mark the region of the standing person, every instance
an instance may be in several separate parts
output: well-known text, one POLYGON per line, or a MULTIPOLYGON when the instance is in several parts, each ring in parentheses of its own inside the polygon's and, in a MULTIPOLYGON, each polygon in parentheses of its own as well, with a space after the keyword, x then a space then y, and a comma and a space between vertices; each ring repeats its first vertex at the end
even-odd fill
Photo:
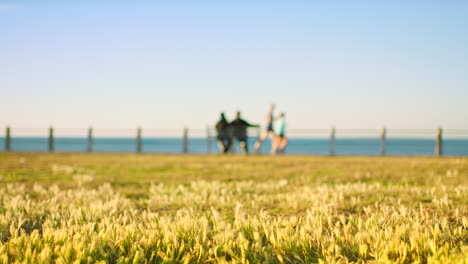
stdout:
POLYGON ((278 119, 275 120, 273 124, 274 136, 273 142, 272 145, 272 154, 283 153, 288 143, 288 140, 285 135, 286 122, 285 121, 285 113, 281 113, 278 119))
POLYGON ((259 125, 253 125, 242 119, 241 118, 241 113, 238 111, 236 114, 236 119, 231 122, 230 125, 232 129, 233 137, 239 141, 241 151, 245 154, 248 154, 248 150, 247 141, 248 140, 247 129, 249 127, 259 127, 259 125))
POLYGON ((221 113, 220 119, 217 123, 215 127, 217 132, 217 141, 220 152, 224 154, 228 152, 232 144, 232 137, 230 129, 230 125, 228 121, 226 120, 225 115, 224 113, 221 113))
POLYGON ((256 153, 258 153, 260 148, 262 145, 262 144, 271 134, 272 138, 274 138, 273 125, 274 115, 273 115, 275 107, 274 103, 269 105, 269 110, 266 116, 265 117, 266 122, 267 120, 266 129, 262 134, 256 143, 255 142, 254 151, 256 153))

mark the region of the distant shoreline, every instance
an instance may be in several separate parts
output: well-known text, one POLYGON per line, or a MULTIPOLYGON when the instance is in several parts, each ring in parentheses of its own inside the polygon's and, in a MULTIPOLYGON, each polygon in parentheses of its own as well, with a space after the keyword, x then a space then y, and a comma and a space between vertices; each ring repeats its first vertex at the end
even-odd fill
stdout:
MULTIPOLYGON (((385 155, 392 156, 429 156, 434 155, 435 145, 435 140, 430 138, 387 138, 385 155)), ((371 138, 336 138, 336 156, 380 156, 380 139, 375 137, 371 138)), ((330 154, 330 140, 326 138, 296 138, 292 137, 286 151, 286 155, 316 155, 325 156, 330 154)), ((130 137, 94 137, 92 143, 92 152, 128 153, 136 152, 136 138, 130 137)), ((181 153, 183 149, 183 141, 181 137, 167 137, 155 138, 143 137, 141 141, 142 153, 161 153, 174 154, 181 153)), ((48 137, 11 137, 11 152, 48 152, 48 137)), ((71 152, 76 153, 87 152, 87 139, 83 137, 54 137, 54 152, 71 152)), ((190 137, 188 141, 188 153, 197 154, 217 153, 216 138, 190 137)), ((444 139, 442 153, 446 156, 468 156, 468 139, 444 139)), ((269 154, 270 143, 266 142, 259 153, 264 154, 269 154)), ((5 139, 3 136, 0 140, 0 152, 5 152, 5 139)), ((249 140, 249 146, 252 151, 256 138, 252 136, 249 140)))

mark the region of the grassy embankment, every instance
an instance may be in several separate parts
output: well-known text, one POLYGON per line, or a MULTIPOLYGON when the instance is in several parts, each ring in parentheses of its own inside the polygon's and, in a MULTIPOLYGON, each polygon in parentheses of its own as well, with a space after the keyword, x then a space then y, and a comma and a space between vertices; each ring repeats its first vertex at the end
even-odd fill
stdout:
POLYGON ((1 153, 0 161, 0 262, 69 262, 93 263, 98 261, 130 263, 159 262, 211 263, 230 262, 270 263, 397 262, 404 263, 419 262, 468 263, 468 158, 386 157, 309 157, 157 155, 77 154, 53 154, 1 153))

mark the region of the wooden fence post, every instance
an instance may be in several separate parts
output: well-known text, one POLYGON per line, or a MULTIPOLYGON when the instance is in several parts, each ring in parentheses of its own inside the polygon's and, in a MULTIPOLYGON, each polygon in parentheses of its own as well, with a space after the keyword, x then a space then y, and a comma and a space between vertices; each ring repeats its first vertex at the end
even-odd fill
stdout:
POLYGON ((443 144, 442 139, 442 128, 438 126, 436 134, 435 151, 435 155, 438 156, 442 156, 443 152, 442 151, 443 144))
POLYGON ((48 151, 50 152, 54 152, 54 132, 53 127, 50 127, 49 129, 48 146, 48 151))
POLYGON ((207 134, 207 153, 210 154, 211 152, 212 139, 211 136, 211 130, 209 125, 208 124, 206 128, 207 134))
POLYGON ((137 131, 136 144, 136 151, 137 153, 141 153, 142 151, 142 131, 141 127, 138 127, 137 131))
POLYGON ((183 153, 188 153, 188 128, 186 127, 184 127, 183 134, 183 153))
POLYGON ((92 127, 89 127, 88 129, 87 146, 87 150, 88 152, 92 152, 93 150, 93 138, 92 127))
POLYGON ((5 144, 5 151, 10 152, 11 150, 11 140, 10 127, 6 127, 6 131, 5 144))
POLYGON ((382 127, 381 131, 380 146, 380 154, 381 156, 385 156, 386 154, 386 127, 382 127))
POLYGON ((336 132, 335 127, 332 127, 330 131, 330 147, 329 152, 330 156, 335 156, 336 154, 336 132))

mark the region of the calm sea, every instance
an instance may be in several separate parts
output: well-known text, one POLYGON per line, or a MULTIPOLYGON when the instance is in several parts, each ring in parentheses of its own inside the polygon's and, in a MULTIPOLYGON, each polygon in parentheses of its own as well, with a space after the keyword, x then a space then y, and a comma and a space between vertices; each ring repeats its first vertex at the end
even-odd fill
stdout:
MULTIPOLYGON (((386 142, 386 154, 395 156, 400 155, 433 155, 435 151, 435 143, 433 139, 413 139, 397 138, 393 139, 389 138, 386 142)), ((347 138, 345 139, 336 139, 336 155, 380 155, 380 143, 379 139, 367 138, 347 138)), ((285 154, 329 155, 329 139, 307 139, 291 138, 285 154)), ((135 138, 101 138, 95 137, 93 143, 93 152, 136 152, 136 142, 135 138)), ((181 153, 183 149, 182 138, 144 138, 142 141, 143 152, 150 153, 181 153)), ((13 137, 11 145, 12 151, 27 152, 25 151, 44 152, 48 150, 48 142, 47 138, 31 137, 13 137)), ((57 152, 83 152, 87 151, 87 142, 85 138, 61 137, 56 137, 54 143, 54 150, 57 152)), ((468 139, 444 139, 443 144, 443 155, 450 156, 468 156, 468 139)), ((189 138, 189 152, 201 154, 210 152, 214 153, 218 151, 215 139, 211 139, 211 145, 206 138, 189 138)), ((269 153, 270 146, 270 141, 266 141, 261 149, 261 153, 269 153)), ((0 151, 5 151, 5 139, 0 137, 0 151)), ((255 139, 251 138, 249 141, 249 150, 252 150, 255 139)), ((239 152, 236 144, 235 152, 239 152)))

